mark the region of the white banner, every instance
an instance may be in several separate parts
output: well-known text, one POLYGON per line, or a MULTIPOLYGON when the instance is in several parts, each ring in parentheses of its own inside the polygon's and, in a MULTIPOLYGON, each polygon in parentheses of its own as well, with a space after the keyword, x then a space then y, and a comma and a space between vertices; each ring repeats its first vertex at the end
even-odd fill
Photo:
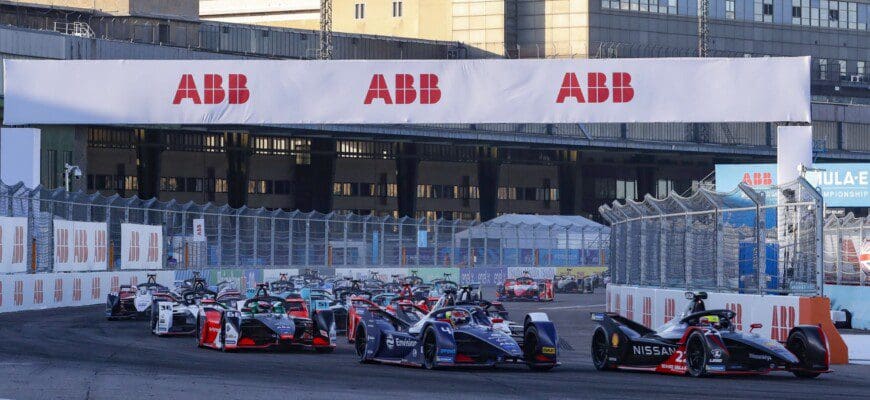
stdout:
POLYGON ((5 60, 5 124, 319 124, 480 123, 731 122, 810 121, 810 57, 766 58, 718 58, 622 59, 329 61, 263 60, 228 61, 174 60, 5 60))
POLYGON ((105 223, 97 222, 83 222, 54 219, 54 272, 69 271, 98 271, 107 269, 107 256, 108 252, 107 227, 105 223))
POLYGON ((162 269, 163 237, 162 226, 155 225, 127 224, 121 223, 121 250, 120 269, 162 269))
POLYGON ((27 260, 26 258, 28 242, 28 219, 25 217, 0 217, 0 274, 7 273, 25 272, 27 268, 27 260))
POLYGON ((192 222, 193 232, 192 237, 192 241, 197 242, 206 242, 205 225, 204 219, 193 219, 192 222))

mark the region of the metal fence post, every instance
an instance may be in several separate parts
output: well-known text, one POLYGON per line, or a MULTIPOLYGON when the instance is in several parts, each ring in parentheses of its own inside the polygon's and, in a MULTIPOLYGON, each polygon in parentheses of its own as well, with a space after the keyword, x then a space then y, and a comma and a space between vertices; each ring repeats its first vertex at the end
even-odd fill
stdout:
POLYGON ((838 285, 842 284, 842 265, 841 261, 842 255, 842 247, 841 228, 838 221, 837 224, 835 238, 835 260, 836 276, 836 280, 838 285))
POLYGON ((293 261, 293 257, 294 227, 296 219, 295 218, 296 214, 291 214, 291 216, 287 218, 288 220, 288 266, 292 266, 294 265, 293 261))
POLYGON ((659 252, 659 269, 660 267, 659 276, 659 286, 663 288, 666 286, 667 264, 667 259, 668 253, 667 248, 666 231, 665 224, 666 218, 664 215, 660 215, 658 240, 659 252))
MULTIPOLYGON (((419 268, 420 256, 420 250, 419 243, 416 243, 415 250, 415 266, 419 268)), ((415 220, 415 225, 417 242, 419 242, 420 228, 420 222, 419 220, 415 220)), ((428 236, 428 231, 427 234, 428 236)))
POLYGON ((330 265, 330 244, 329 240, 330 219, 330 215, 327 215, 324 219, 324 259, 323 261, 324 265, 330 265))
POLYGON ((369 247, 367 239, 368 235, 368 222, 371 217, 365 217, 362 222, 362 237, 363 249, 362 254, 367 255, 362 257, 362 261, 358 264, 364 266, 369 265, 370 261, 370 257, 368 257, 368 249, 373 247, 369 247))
POLYGON ((438 261, 439 255, 439 235, 441 219, 434 221, 434 231, 433 254, 433 266, 438 266, 439 260, 438 261))
POLYGON ((381 227, 380 238, 378 246, 380 247, 379 256, 379 261, 378 265, 383 266, 384 264, 384 255, 386 248, 386 235, 385 222, 386 218, 385 217, 381 219, 381 227))
POLYGON ((483 266, 488 266, 488 224, 483 223, 483 266))
POLYGON ((270 220, 270 228, 270 257, 271 261, 270 265, 274 267, 276 264, 275 259, 276 255, 275 230, 276 228, 275 217, 273 214, 270 220))
POLYGON ((305 262, 305 267, 310 267, 310 227, 310 222, 311 214, 306 215, 305 228, 305 242, 304 246, 305 254, 304 258, 305 262))
POLYGON ((404 226, 403 219, 399 219, 397 222, 398 232, 398 260, 400 266, 404 266, 405 262, 404 255, 403 240, 403 236, 404 226))
POLYGON ((724 283, 724 258, 722 245, 724 237, 719 221, 720 217, 720 213, 717 206, 714 213, 714 227, 713 227, 716 239, 713 244, 715 253, 716 285, 717 290, 722 290, 724 283))
POLYGON ((237 212, 236 216, 235 233, 234 241, 235 247, 235 267, 240 267, 241 262, 240 261, 240 229, 241 217, 237 212))
POLYGON ((349 217, 345 218, 344 222, 343 231, 343 244, 344 242, 343 258, 344 260, 343 265, 346 266, 348 265, 348 231, 349 217))

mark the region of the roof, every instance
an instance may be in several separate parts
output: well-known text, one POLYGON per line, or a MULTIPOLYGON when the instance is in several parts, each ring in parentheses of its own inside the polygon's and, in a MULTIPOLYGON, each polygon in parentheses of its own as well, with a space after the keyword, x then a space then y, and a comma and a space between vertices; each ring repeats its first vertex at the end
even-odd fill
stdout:
POLYGON ((516 225, 520 224, 548 226, 575 227, 581 228, 588 227, 600 228, 605 226, 581 216, 563 215, 542 215, 520 214, 504 214, 483 224, 485 225, 494 224, 509 224, 516 225))

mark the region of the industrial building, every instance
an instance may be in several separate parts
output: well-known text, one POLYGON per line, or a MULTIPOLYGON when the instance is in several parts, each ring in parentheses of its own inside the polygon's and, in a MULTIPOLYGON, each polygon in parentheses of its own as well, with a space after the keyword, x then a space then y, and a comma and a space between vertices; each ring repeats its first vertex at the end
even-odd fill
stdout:
MULTIPOLYGON (((118 126, 42 126, 41 183, 50 188, 63 186, 63 164, 77 164, 84 172, 84 179, 73 183, 73 189, 181 202, 211 202, 241 206, 435 218, 488 220, 505 213, 585 215, 595 218, 598 206, 616 199, 637 199, 647 192, 661 197, 672 191, 684 193, 708 178, 716 163, 773 162, 777 143, 774 124, 509 124, 253 126, 238 127, 118 126)), ((568 57, 696 57, 699 39, 696 0, 624 1, 371 1, 333 0, 332 59, 426 59, 568 57)), ((79 59, 321 59, 318 1, 280 2, 201 0, 27 1, 0 1, 0 58, 79 59), (247 9, 261 4, 307 4, 307 10, 247 9)), ((869 3, 853 2, 809 2, 796 5, 779 0, 712 0, 710 4, 707 45, 709 56, 813 55, 813 126, 818 160, 833 162, 868 162, 870 155, 870 87, 865 67, 870 58, 869 3)))

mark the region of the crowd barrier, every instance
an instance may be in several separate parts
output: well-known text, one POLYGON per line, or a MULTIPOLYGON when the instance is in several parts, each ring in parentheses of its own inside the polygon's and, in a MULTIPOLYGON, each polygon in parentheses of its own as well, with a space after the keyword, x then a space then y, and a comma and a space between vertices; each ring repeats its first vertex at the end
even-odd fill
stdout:
POLYGON ((838 285, 825 284, 825 294, 829 296, 831 301, 832 310, 848 310, 851 314, 851 322, 852 328, 866 330, 870 329, 870 297, 870 287, 866 286, 838 285))
MULTIPOLYGON (((736 313, 735 321, 736 329, 742 331, 749 331, 752 324, 759 323, 764 326, 754 332, 775 340, 785 341, 791 328, 800 324, 816 325, 821 324, 829 342, 831 362, 835 364, 844 364, 848 362, 848 352, 845 344, 832 322, 830 316, 831 300, 824 297, 811 297, 708 292, 708 298, 705 302, 708 309, 730 309, 736 313)), ((686 305, 685 291, 673 289, 661 289, 620 285, 607 285, 606 310, 617 313, 653 329, 680 315, 686 305)))

